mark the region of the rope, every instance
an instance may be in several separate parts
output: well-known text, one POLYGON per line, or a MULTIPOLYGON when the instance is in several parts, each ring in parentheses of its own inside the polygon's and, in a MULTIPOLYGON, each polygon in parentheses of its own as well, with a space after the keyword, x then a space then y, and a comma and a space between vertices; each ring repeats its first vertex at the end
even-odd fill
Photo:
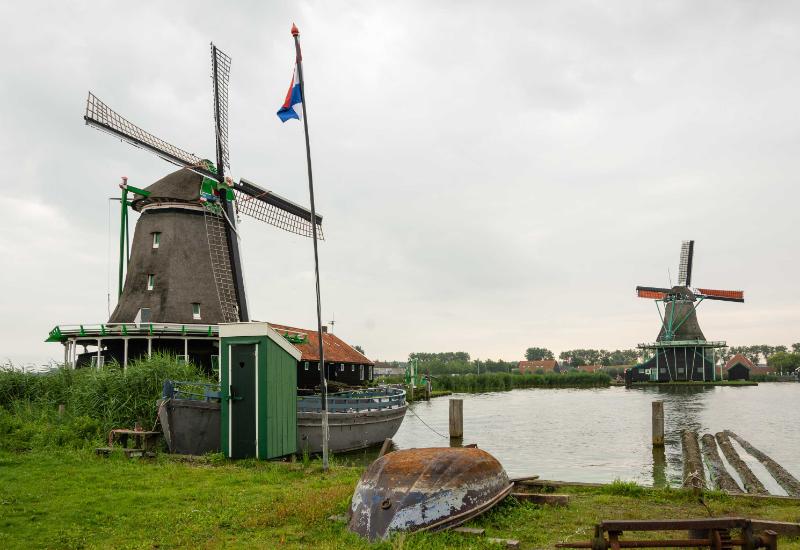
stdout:
POLYGON ((420 422, 437 435, 438 435, 443 438, 449 439, 449 437, 441 434, 441 433, 437 431, 429 425, 410 408, 407 408, 407 411, 410 412, 416 417, 420 420, 420 422))

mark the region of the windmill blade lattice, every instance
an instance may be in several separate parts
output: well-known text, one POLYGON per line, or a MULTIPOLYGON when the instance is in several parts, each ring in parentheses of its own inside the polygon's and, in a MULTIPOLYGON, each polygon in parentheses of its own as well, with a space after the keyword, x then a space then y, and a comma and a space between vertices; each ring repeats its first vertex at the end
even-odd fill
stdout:
POLYGON ((137 147, 145 149, 170 162, 179 166, 187 168, 199 174, 216 179, 217 175, 206 169, 204 161, 195 155, 179 148, 153 135, 134 124, 113 110, 95 95, 89 92, 87 100, 86 112, 84 118, 86 124, 111 134, 137 147))
POLYGON ((678 286, 691 286, 691 278, 693 255, 693 250, 694 240, 688 240, 682 242, 679 266, 678 286))
MULTIPOLYGON (((292 233, 307 237, 313 237, 313 231, 310 211, 270 191, 265 190, 243 178, 234 188, 236 196, 235 204, 238 211, 256 219, 292 233)), ((317 214, 316 218, 318 238, 324 241, 324 235, 322 231, 322 217, 317 214)))
POLYGON ((228 129, 228 87, 231 64, 231 58, 211 43, 212 71, 215 128, 217 151, 217 165, 221 170, 220 174, 230 172, 228 129))

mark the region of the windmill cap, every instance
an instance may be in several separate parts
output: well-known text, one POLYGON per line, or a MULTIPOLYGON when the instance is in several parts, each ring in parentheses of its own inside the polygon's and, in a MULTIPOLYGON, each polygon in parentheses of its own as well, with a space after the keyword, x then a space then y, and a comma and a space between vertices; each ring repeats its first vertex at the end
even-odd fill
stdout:
POLYGON ((167 175, 144 189, 150 193, 149 197, 138 198, 131 203, 134 210, 140 211, 147 205, 163 201, 182 202, 196 204, 200 198, 200 189, 203 177, 187 169, 183 168, 167 175))

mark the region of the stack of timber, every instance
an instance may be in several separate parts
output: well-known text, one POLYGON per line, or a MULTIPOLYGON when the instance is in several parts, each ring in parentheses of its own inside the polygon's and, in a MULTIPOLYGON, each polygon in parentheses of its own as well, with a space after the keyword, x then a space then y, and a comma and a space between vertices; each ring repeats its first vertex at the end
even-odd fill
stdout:
POLYGON ((683 462, 683 487, 698 490, 706 488, 705 465, 708 469, 711 487, 733 494, 769 495, 769 492, 740 456, 731 443, 732 438, 748 453, 761 462, 769 473, 786 492, 789 497, 800 497, 800 481, 765 453, 756 448, 746 440, 729 430, 712 435, 706 434, 699 438, 697 431, 685 431, 681 434, 683 462), (728 462, 738 475, 744 487, 744 491, 729 472, 718 451, 718 445, 728 462), (702 441, 702 455, 699 445, 702 441))

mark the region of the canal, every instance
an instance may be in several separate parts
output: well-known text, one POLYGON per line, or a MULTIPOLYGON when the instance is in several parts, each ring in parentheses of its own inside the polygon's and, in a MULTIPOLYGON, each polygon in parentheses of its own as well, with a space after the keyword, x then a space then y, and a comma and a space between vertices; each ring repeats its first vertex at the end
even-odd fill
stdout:
MULTIPOLYGON (((597 482, 609 482, 619 478, 649 485, 661 475, 674 487, 681 483, 681 460, 680 431, 689 428, 705 434, 729 429, 733 430, 780 463, 800 479, 800 383, 764 383, 757 386, 609 388, 577 389, 522 389, 503 392, 452 395, 464 400, 464 443, 475 443, 498 458, 512 477, 538 473, 543 479, 597 482), (654 453, 651 443, 651 400, 664 400, 666 427, 664 454, 654 453)), ((394 440, 398 448, 448 446, 449 439, 436 434, 448 435, 448 396, 412 403, 394 440)), ((785 494, 758 462, 737 447, 744 459, 772 493, 785 494)))

